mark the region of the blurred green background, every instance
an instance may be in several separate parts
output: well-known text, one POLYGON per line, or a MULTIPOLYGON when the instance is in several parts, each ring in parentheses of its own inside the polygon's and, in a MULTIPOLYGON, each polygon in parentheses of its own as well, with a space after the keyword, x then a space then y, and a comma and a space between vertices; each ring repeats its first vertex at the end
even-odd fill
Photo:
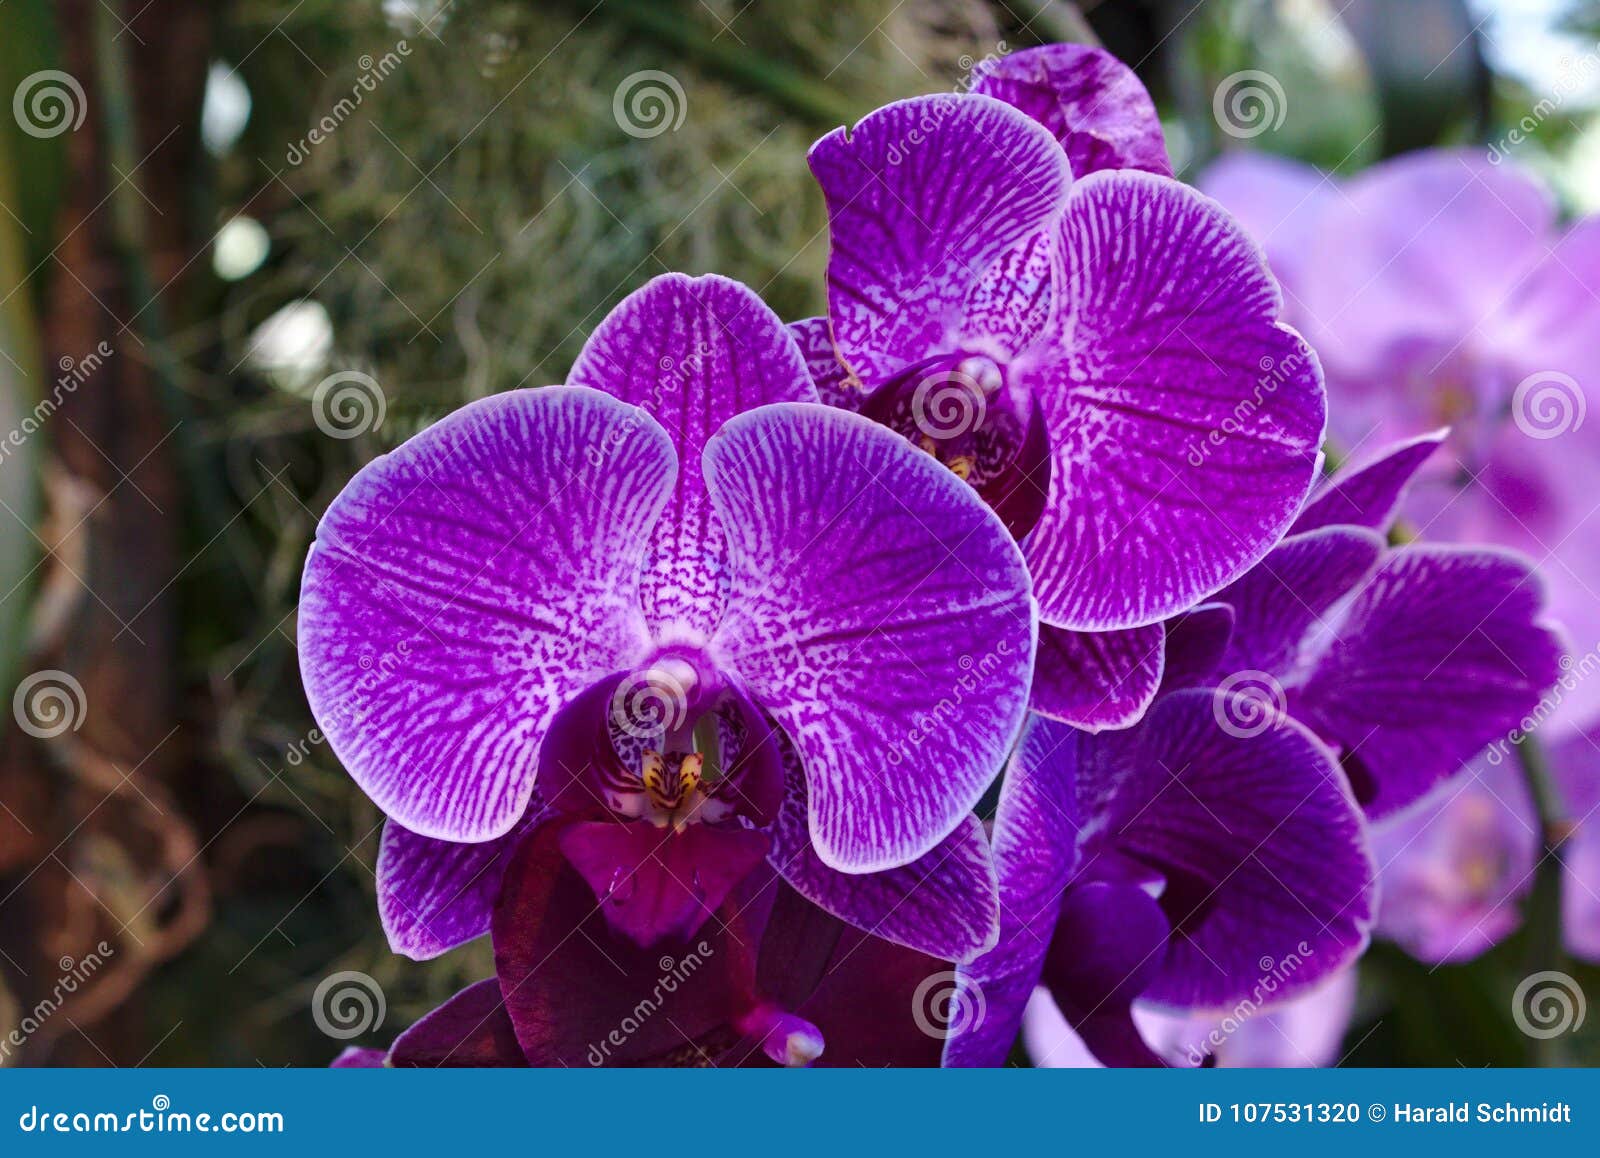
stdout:
MULTIPOLYGON (((377 923, 372 872, 380 820, 319 740, 301 693, 293 640, 299 571, 318 514, 356 468, 468 399, 511 387, 561 381, 590 327, 623 295, 664 270, 718 271, 751 283, 787 318, 819 313, 826 242, 822 204, 803 161, 811 140, 893 98, 956 88, 979 58, 1044 42, 1095 37, 1137 69, 1160 103, 1180 177, 1239 141, 1218 132, 1211 99, 1221 77, 1258 67, 1282 81, 1291 115, 1246 143, 1349 172, 1396 152, 1440 142, 1491 142, 1551 92, 1562 107, 1516 155, 1551 178, 1573 213, 1600 210, 1600 67, 1594 65, 1600 8, 1592 3, 1317 0, 1063 3, 1058 0, 578 0, 572 3, 403 0, 7 0, 0 8, 0 94, 16 96, 0 136, 0 428, 49 402, 38 432, 0 458, 0 652, 8 685, 41 668, 73 672, 83 691, 81 726, 44 739, 7 724, 0 760, 0 1037, 103 941, 103 963, 5 1064, 325 1064, 340 1048, 309 1016, 313 988, 335 970, 363 970, 381 983, 388 1011, 375 1045, 490 966, 483 944, 423 966, 389 955, 377 923), (327 375, 348 370, 382 390, 331 430, 312 393, 327 375), (18 112, 29 79, 56 73, 66 121, 44 129, 18 112), (643 72, 667 104, 648 122, 630 102, 643 72)), ((1508 999, 1552 898, 1539 892, 1525 932, 1472 964, 1430 970, 1381 945, 1366 960, 1349 1064, 1516 1064, 1600 1060, 1600 1021, 1552 1046, 1516 1032, 1508 999)), ((1600 971, 1574 969, 1587 991, 1600 994, 1600 971)))

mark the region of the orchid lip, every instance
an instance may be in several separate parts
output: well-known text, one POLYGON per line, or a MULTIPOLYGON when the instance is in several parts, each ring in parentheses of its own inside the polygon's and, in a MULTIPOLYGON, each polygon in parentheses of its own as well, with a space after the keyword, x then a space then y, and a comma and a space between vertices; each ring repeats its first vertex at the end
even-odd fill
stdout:
POLYGON ((968 483, 1001 518, 1016 539, 1022 539, 1043 514, 1050 471, 1048 437, 1037 400, 1009 374, 1003 361, 984 353, 963 351, 926 359, 908 366, 875 389, 860 409, 864 415, 899 432, 968 483))

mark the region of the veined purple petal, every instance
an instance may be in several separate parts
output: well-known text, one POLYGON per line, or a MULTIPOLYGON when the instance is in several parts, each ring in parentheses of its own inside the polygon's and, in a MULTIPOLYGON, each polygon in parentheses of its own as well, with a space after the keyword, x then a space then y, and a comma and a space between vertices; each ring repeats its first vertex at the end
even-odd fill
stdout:
POLYGON ((1358 467, 1347 467, 1315 490, 1291 529, 1296 534, 1335 524, 1362 526, 1386 532, 1394 520, 1407 485, 1448 435, 1448 430, 1438 430, 1410 439, 1388 448, 1375 460, 1358 467))
POLYGON ((1257 565, 1214 597, 1234 607, 1233 635, 1217 669, 1222 673, 1260 672, 1286 679, 1307 636, 1318 628, 1328 629, 1323 618, 1373 570, 1384 550, 1384 540, 1375 532, 1358 526, 1333 526, 1285 538, 1257 565))
POLYGON ((1133 71, 1105 50, 1084 44, 1050 44, 980 63, 970 92, 992 96, 1018 108, 1049 128, 1068 155, 1074 176, 1081 177, 1100 169, 1140 169, 1170 177, 1172 172, 1158 115, 1150 96, 1133 71))
POLYGON ((390 816, 420 835, 475 843, 505 834, 528 809, 543 732, 562 705, 604 673, 629 665, 648 642, 638 597, 638 572, 651 528, 671 492, 674 470, 670 441, 654 421, 635 408, 588 389, 549 387, 498 395, 464 407, 359 472, 327 509, 307 560, 299 610, 300 671, 313 713, 336 754, 363 790, 390 816))
POLYGON ((1161 684, 1164 664, 1164 630, 1160 623, 1121 631, 1081 633, 1041 624, 1030 707, 1040 715, 1090 731, 1131 726, 1145 713, 1161 684))
POLYGON ((1235 609, 1227 603, 1206 602, 1178 615, 1165 623, 1165 661, 1160 693, 1196 686, 1213 686, 1231 639, 1235 618, 1235 609))
POLYGON ((1246 729, 1220 695, 1195 688, 1162 696, 1137 728, 1094 736, 1080 744, 1076 788, 1080 802, 1096 802, 1097 824, 1105 834, 1079 872, 1092 879, 1106 854, 1130 858, 1159 872, 1166 883, 1158 898, 1174 929, 1165 962, 1143 995, 1149 1000, 1182 1007, 1231 1006, 1267 978, 1280 996, 1298 992, 1333 972, 1364 949, 1372 918, 1374 872, 1360 812, 1325 745, 1290 718, 1267 712, 1246 729))
POLYGON ((809 789, 811 835, 818 855, 827 866, 851 873, 878 872, 917 860, 962 824, 1000 768, 1025 715, 1036 631, 1026 569, 1008 531, 965 483, 894 433, 862 417, 819 406, 777 405, 728 422, 706 450, 706 471, 712 497, 729 535, 733 596, 712 648, 779 723, 802 755, 809 789))
POLYGON ((1017 1035, 1028 1000, 1039 979, 1065 891, 1077 862, 1077 842, 1081 820, 1074 788, 1077 750, 1082 734, 1068 727, 1034 716, 1025 730, 1003 782, 993 832, 993 853, 1000 884, 1001 935, 993 950, 957 971, 963 996, 971 1008, 983 1007, 984 1015, 954 1027, 945 1045, 944 1065, 955 1067, 994 1067, 1003 1063, 1017 1035))
MULTIPOLYGON (((991 264, 1005 252, 1051 223, 1059 212, 1071 177, 1066 155, 1043 127, 1012 107, 988 97, 948 94, 901 100, 871 113, 851 130, 839 128, 813 145, 808 160, 828 203, 832 249, 828 266, 829 312, 838 353, 870 389, 909 363, 965 347, 964 304, 991 264)), ((1007 335, 974 335, 1004 343, 1007 335)))
POLYGON ((810 837, 805 772, 792 745, 784 744, 786 780, 784 803, 773 829, 769 861, 794 890, 821 909, 871 935, 947 961, 968 961, 993 947, 999 934, 998 886, 988 841, 977 818, 971 815, 937 846, 919 859, 901 867, 868 874, 845 874, 829 867, 817 856, 810 837))
POLYGON ((1110 630, 1151 623, 1184 609, 1241 574, 1269 550, 1297 514, 1316 472, 1326 404, 1316 357, 1299 336, 1278 321, 1282 299, 1257 250, 1217 205, 1176 182, 1135 171, 1101 171, 1074 185, 1060 229, 1066 308, 1050 339, 1039 343, 1013 364, 1014 376, 1041 400, 1052 435, 1051 500, 1025 546, 1044 621, 1079 630, 1110 630))
POLYGON ((834 348, 829 320, 823 315, 790 323, 788 327, 804 358, 820 399, 824 404, 852 411, 859 410, 868 393, 854 379, 834 348))
POLYGON ((391 819, 385 825, 376 866, 377 898, 380 918, 392 950, 415 960, 427 960, 487 933, 493 906, 507 862, 517 843, 546 815, 546 808, 535 798, 527 813, 505 836, 480 843, 466 844, 419 836, 391 819))
POLYGON ((715 275, 696 278, 670 273, 653 279, 614 308, 591 334, 569 375, 570 383, 595 387, 644 409, 667 430, 677 454, 679 469, 673 496, 656 525, 640 593, 653 632, 660 638, 687 632, 702 638, 711 634, 727 594, 722 533, 705 492, 700 459, 707 440, 731 416, 767 403, 818 400, 810 373, 790 332, 754 292, 737 282, 715 275))
POLYGON ((390 1063, 396 1067, 457 1067, 484 1068, 524 1067, 527 1063, 518 1044, 497 980, 490 978, 466 987, 398 1036, 391 1051, 390 1063))
POLYGON ((1478 549, 1414 545, 1389 553, 1362 588, 1300 685, 1289 689, 1290 713, 1341 749, 1341 760, 1369 817, 1383 817, 1418 799, 1487 744, 1513 730, 1557 677, 1562 646, 1555 632, 1543 622, 1543 591, 1526 564, 1510 554, 1478 549))

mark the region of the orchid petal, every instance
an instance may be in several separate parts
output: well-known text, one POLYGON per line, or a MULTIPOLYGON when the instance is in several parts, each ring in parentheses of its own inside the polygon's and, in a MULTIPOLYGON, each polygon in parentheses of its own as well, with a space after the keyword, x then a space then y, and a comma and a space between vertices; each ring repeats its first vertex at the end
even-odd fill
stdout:
POLYGON ((960 346, 965 302, 993 262, 1050 223, 1059 213, 1071 176, 1066 156, 1045 128, 1007 104, 981 96, 946 94, 899 101, 871 113, 851 130, 840 128, 815 143, 808 158, 828 204, 832 248, 828 268, 829 312, 837 350, 859 379, 872 388, 906 365, 960 346))
POLYGON ((828 867, 855 873, 879 871, 916 861, 962 824, 1000 768, 1024 717, 1034 649, 1034 625, 1027 572, 1010 534, 967 485, 898 435, 862 417, 819 406, 779 405, 737 417, 707 446, 706 471, 712 498, 729 533, 732 597, 713 647, 794 742, 804 762, 810 795, 810 829, 816 852, 828 867), (929 755, 937 762, 938 776, 926 775, 929 755), (926 756, 916 749, 931 740, 938 747, 926 756))
POLYGON ((1282 300, 1255 247, 1217 206, 1181 184, 1136 171, 1102 171, 1075 184, 1060 228, 1067 305, 1052 334, 1013 363, 1014 377, 1040 398, 1052 436, 1051 501, 1024 547, 1045 622, 1078 630, 1111 630, 1148 624, 1182 610, 1241 574, 1269 550, 1297 514, 1317 470, 1326 403, 1316 357, 1299 336, 1278 321, 1282 300))
POLYGON ((635 408, 582 388, 550 387, 502 394, 468 405, 358 472, 325 513, 306 564, 300 603, 300 667, 310 706, 332 748, 361 787, 387 814, 421 836, 475 843, 505 834, 528 809, 543 732, 562 705, 604 673, 627 665, 648 642, 638 600, 638 571, 651 528, 672 489, 671 444, 658 426, 635 408))
POLYGON ((1080 178, 1099 169, 1140 169, 1169 177, 1173 175, 1159 118, 1153 101, 1133 71, 1105 50, 1085 44, 1050 44, 979 63, 970 92, 998 98, 1030 115, 1050 130, 1067 153, 1074 175, 1080 178))
POLYGON ((1042 624, 1030 705, 1034 712, 1091 731, 1134 725, 1148 708, 1161 684, 1164 664, 1164 632, 1160 623, 1113 632, 1075 632, 1042 624))
POLYGON ((669 433, 680 468, 673 495, 654 530, 640 595, 655 635, 684 631, 710 635, 727 594, 722 533, 705 492, 700 460, 706 442, 731 416, 770 402, 816 401, 818 396, 798 347, 779 318, 747 286, 715 275, 698 278, 669 273, 651 281, 612 310, 590 336, 569 374, 570 383, 592 386, 642 408, 669 433))

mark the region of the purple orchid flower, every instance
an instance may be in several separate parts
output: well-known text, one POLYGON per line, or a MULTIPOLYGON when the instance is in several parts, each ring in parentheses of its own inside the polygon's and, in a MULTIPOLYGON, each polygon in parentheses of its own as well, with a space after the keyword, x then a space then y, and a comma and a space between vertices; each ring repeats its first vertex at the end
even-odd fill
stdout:
POLYGON ((692 936, 766 860, 811 901, 878 935, 956 960, 992 945, 997 921, 994 872, 973 807, 1002 764, 1024 716, 1035 631, 1026 565, 998 518, 960 481, 875 423, 819 405, 801 354, 784 326, 748 289, 724 279, 666 275, 629 297, 596 328, 564 387, 517 391, 469 405, 363 469, 328 508, 307 562, 300 611, 301 670, 314 715, 355 781, 389 816, 378 864, 380 911, 395 950, 425 958, 488 931, 510 860, 539 833, 549 836, 611 930, 643 949, 692 936))
POLYGON ((1300 960, 1282 988, 1286 998, 1339 970, 1363 950, 1374 913, 1374 875, 1365 821, 1398 814, 1517 723, 1559 673, 1560 640, 1544 622, 1540 589, 1526 564, 1499 552, 1415 545, 1389 550, 1382 535, 1431 443, 1424 438, 1332 478, 1310 496, 1291 533, 1246 575, 1166 625, 1167 659, 1162 690, 1144 720, 1127 731, 1092 735, 1035 717, 1003 782, 993 839, 1001 885, 1002 931, 997 948, 960 970, 971 1002, 982 1001, 988 1016, 982 1028, 952 1037, 945 1057, 951 1065, 999 1065, 1014 1038, 1030 993, 1041 979, 1083 1042, 1106 1064, 1160 1064, 1130 1018, 1135 999, 1179 1009, 1228 1008, 1253 990, 1262 974, 1293 952, 1300 960))
POLYGON ((1478 956, 1514 932, 1520 924, 1519 902, 1530 892, 1541 847, 1538 813, 1514 761, 1479 757, 1411 808, 1373 827, 1374 850, 1380 866, 1381 903, 1375 932, 1399 945, 1413 957, 1430 964, 1462 962, 1478 956))
MULTIPOLYGON (((1143 1003, 1135 1003, 1132 1017, 1141 1035, 1169 1066, 1194 1067, 1213 1064, 1223 1068, 1319 1068, 1339 1062, 1343 1041, 1356 1007, 1357 971, 1347 967, 1302 995, 1280 1002, 1268 987, 1274 980, 1269 976, 1261 994, 1244 999, 1237 1006, 1221 1013, 1170 1014, 1143 1003)), ((1032 1064, 1039 1068, 1093 1068, 1101 1065, 1076 1034, 1046 992, 1038 991, 1028 1005, 1022 1035, 1032 1064)))
POLYGON ((1283 533, 1315 476, 1324 424, 1324 399, 1316 356, 1280 319, 1281 297, 1255 246, 1215 204, 1173 180, 1153 103, 1132 72, 1100 49, 1055 44, 984 64, 967 94, 922 97, 891 104, 815 143, 809 159, 829 209, 828 316, 795 324, 823 398, 896 428, 966 480, 991 504, 1022 543, 1044 620, 1032 696, 1036 712, 1090 729, 1127 726, 1146 710, 1161 681, 1162 621, 1246 571, 1283 533))
POLYGON ((548 826, 522 844, 507 872, 493 923, 498 976, 469 986, 400 1035, 388 1051, 347 1052, 335 1065, 472 1066, 927 1066, 938 1065, 942 1038, 920 1014, 924 992, 950 976, 948 963, 861 932, 814 906, 768 870, 751 874, 697 933, 645 949, 621 934, 597 911, 587 883, 562 852, 559 832, 548 826))
POLYGON ((1562 912, 1564 939, 1568 951, 1587 962, 1600 963, 1600 729, 1577 734, 1555 746, 1550 755, 1556 790, 1563 812, 1558 850, 1563 866, 1562 912))
MULTIPOLYGON (((1541 182, 1513 163, 1495 163, 1479 150, 1451 149, 1409 153, 1342 182, 1295 162, 1246 154, 1226 157, 1201 176, 1200 187, 1227 205, 1263 244, 1290 300, 1290 313, 1323 359, 1332 403, 1333 436, 1347 453, 1449 424, 1450 440, 1413 487, 1403 513, 1431 540, 1505 545, 1533 557, 1549 581, 1552 612, 1590 663, 1600 634, 1600 600, 1591 577, 1600 572, 1600 524, 1593 518, 1600 481, 1600 425, 1584 416, 1600 389, 1600 216, 1559 227, 1555 201, 1541 182)), ((1552 736, 1590 724, 1600 710, 1600 681, 1584 680, 1565 690, 1549 724, 1552 736)))

